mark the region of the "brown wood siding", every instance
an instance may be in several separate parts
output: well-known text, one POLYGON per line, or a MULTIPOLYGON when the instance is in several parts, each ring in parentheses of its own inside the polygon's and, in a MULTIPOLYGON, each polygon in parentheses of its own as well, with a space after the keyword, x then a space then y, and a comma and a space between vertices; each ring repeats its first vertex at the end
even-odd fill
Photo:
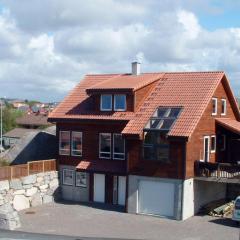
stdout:
POLYGON ((129 140, 128 145, 129 149, 128 156, 128 170, 130 174, 159 177, 179 179, 183 178, 184 173, 183 170, 185 155, 185 140, 179 141, 170 140, 170 150, 169 159, 170 159, 169 163, 163 163, 155 161, 145 160, 143 158, 143 145, 142 147, 143 142, 139 141, 129 140))
MULTIPOLYGON (((70 123, 57 123, 57 140, 59 135, 59 131, 79 131, 83 132, 83 152, 82 157, 58 155, 58 159, 60 164, 72 165, 74 166, 78 165, 81 160, 83 159, 87 161, 100 159, 99 158, 99 133, 121 133, 121 132, 126 124, 127 123, 122 123, 116 122, 115 124, 111 123, 101 124, 96 121, 95 123, 90 124, 70 123)), ((108 160, 111 161, 113 160, 108 160)))
MULTIPOLYGON (((212 99, 209 103, 198 124, 187 144, 186 159, 186 178, 190 178, 194 176, 194 163, 196 160, 200 160, 203 156, 204 149, 203 140, 204 136, 207 136, 216 135, 216 127, 215 118, 222 118, 220 117, 227 118, 236 119, 236 118, 233 111, 228 97, 222 82, 221 82, 217 88, 213 96, 214 97, 218 98, 218 113, 216 116, 212 116, 212 99), (225 116, 221 116, 221 100, 222 98, 227 100, 227 115, 225 116)), ((216 153, 210 153, 210 162, 214 162, 217 160, 216 153)))

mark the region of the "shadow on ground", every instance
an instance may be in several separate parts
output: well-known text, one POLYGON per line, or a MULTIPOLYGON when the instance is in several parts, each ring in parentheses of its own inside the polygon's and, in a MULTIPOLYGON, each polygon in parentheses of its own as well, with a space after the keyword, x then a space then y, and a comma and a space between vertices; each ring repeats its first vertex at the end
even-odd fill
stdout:
POLYGON ((66 205, 74 205, 85 206, 97 209, 108 211, 113 211, 120 212, 124 213, 125 211, 125 207, 117 205, 108 204, 104 203, 88 202, 78 202, 65 200, 59 199, 55 199, 56 203, 66 205))
POLYGON ((239 223, 235 221, 234 221, 230 218, 217 218, 219 219, 214 219, 209 221, 209 222, 222 225, 235 228, 239 228, 239 223))

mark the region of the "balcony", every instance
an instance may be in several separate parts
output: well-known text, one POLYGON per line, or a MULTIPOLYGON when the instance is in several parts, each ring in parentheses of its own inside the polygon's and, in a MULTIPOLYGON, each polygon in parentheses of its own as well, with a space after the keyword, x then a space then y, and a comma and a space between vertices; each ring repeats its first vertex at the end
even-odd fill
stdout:
POLYGON ((196 161, 195 164, 195 178, 201 180, 222 182, 233 183, 240 183, 240 164, 220 163, 214 163, 208 162, 196 161))

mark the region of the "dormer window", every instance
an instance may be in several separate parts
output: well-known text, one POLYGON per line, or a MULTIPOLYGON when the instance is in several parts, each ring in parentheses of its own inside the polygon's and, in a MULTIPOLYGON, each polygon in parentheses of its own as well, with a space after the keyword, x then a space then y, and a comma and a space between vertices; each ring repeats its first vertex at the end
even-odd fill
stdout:
POLYGON ((112 111, 112 95, 110 94, 102 94, 101 97, 101 111, 112 111))
POLYGON ((126 95, 124 94, 103 94, 101 95, 100 106, 100 110, 103 111, 126 111, 126 95))
POLYGON ((114 95, 114 110, 117 111, 126 111, 126 95, 122 94, 116 94, 118 95, 114 95))

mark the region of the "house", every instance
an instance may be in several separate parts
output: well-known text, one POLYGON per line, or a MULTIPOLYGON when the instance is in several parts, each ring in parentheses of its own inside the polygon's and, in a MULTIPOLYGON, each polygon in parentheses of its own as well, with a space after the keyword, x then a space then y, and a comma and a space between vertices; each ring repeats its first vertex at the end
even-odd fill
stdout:
POLYGON ((54 125, 50 127, 43 130, 32 129, 20 128, 16 128, 8 132, 3 135, 3 143, 6 150, 1 154, 1 158, 7 161, 11 165, 24 164, 30 161, 44 160, 49 159, 55 159, 57 151, 56 140, 56 129, 54 125))
POLYGON ((47 116, 48 114, 44 112, 43 114, 41 113, 31 113, 25 114, 22 116, 16 119, 16 123, 21 127, 26 128, 36 129, 42 127, 42 128, 47 127, 51 125, 47 120, 48 118, 47 116))
MULTIPOLYGON (((61 179, 62 198, 79 202, 90 201, 114 204, 125 206, 126 212, 162 216, 180 220, 193 216, 200 208, 204 204, 213 200, 226 197, 227 183, 221 183, 203 174, 199 176, 200 170, 219 163, 237 164, 239 153, 240 115, 237 104, 225 73, 221 71, 211 72, 198 72, 140 73, 140 63, 134 62, 132 66, 132 74, 111 74, 87 75, 49 116, 49 122, 56 122, 59 145, 58 163, 61 179)), ((216 173, 215 169, 208 169, 211 174, 216 173)))
POLYGON ((24 137, 24 136, 30 132, 32 132, 32 130, 31 129, 19 128, 15 128, 13 129, 8 132, 6 132, 3 136, 3 144, 5 148, 9 148, 19 143, 20 139, 24 137))

